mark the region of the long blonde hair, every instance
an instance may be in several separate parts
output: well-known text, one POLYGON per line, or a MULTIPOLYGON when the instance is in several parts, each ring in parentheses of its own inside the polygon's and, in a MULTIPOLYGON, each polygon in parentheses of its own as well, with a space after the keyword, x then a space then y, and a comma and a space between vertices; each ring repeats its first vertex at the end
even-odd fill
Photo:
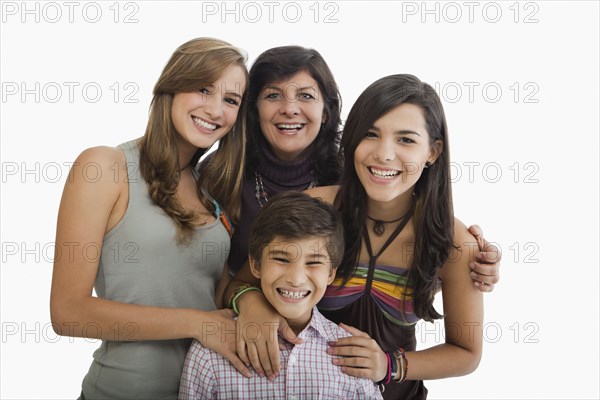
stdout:
MULTIPOLYGON (((240 50, 221 40, 210 38, 196 38, 185 43, 176 49, 161 74, 154 88, 147 127, 140 144, 140 172, 148 185, 150 197, 176 223, 179 242, 187 241, 194 235, 196 212, 184 210, 175 195, 180 176, 179 156, 177 142, 177 133, 171 117, 171 110, 174 94, 180 92, 192 92, 215 82, 229 65, 239 65, 244 71, 248 82, 248 73, 245 65, 246 59, 240 50)), ((204 169, 198 182, 197 192, 200 200, 209 212, 214 212, 213 197, 235 222, 239 217, 241 190, 245 157, 245 95, 240 107, 235 125, 230 132, 220 139, 218 148, 204 169)), ((199 149, 192 161, 197 162, 206 149, 199 149)))

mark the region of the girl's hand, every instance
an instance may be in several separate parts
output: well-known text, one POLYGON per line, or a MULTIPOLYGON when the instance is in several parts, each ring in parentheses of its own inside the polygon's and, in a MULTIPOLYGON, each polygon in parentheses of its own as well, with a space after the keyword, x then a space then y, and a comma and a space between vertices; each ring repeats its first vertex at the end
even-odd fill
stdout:
POLYGON ((237 322, 237 353, 240 359, 247 365, 251 365, 259 376, 274 379, 280 372, 280 363, 278 337, 278 331, 287 342, 295 344, 302 344, 302 340, 297 338, 284 318, 276 312, 274 308, 268 303, 262 293, 253 291, 245 294, 239 302, 240 313, 237 322))
POLYGON ((246 363, 242 361, 236 352, 236 338, 234 333, 236 328, 236 324, 233 318, 234 314, 232 310, 223 309, 209 312, 206 313, 207 317, 203 322, 198 325, 199 332, 195 337, 203 346, 212 350, 220 354, 230 361, 235 368, 246 377, 251 377, 252 374, 246 363))
POLYGON ((329 343, 331 347, 327 351, 328 353, 339 357, 333 360, 334 364, 342 366, 342 371, 352 376, 363 378, 368 378, 374 382, 378 382, 386 378, 388 371, 388 362, 386 354, 382 351, 379 345, 367 334, 353 327, 341 323, 339 326, 354 336, 341 338, 334 342, 329 343))
POLYGON ((475 287, 482 292, 490 292, 494 289, 495 285, 499 280, 499 270, 501 258, 501 254, 500 249, 483 238, 483 233, 481 229, 478 225, 473 225, 469 227, 469 232, 476 238, 479 252, 475 256, 475 261, 470 264, 471 276, 475 287))

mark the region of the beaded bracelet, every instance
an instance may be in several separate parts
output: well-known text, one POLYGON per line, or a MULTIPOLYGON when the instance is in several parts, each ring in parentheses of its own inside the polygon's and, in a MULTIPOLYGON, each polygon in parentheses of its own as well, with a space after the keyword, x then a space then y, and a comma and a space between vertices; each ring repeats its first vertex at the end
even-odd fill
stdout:
POLYGON ((408 366, 408 361, 406 357, 404 349, 400 348, 393 353, 400 366, 398 369, 398 374, 393 379, 398 383, 402 383, 406 380, 407 376, 408 366))
POLYGON ((229 308, 232 308, 236 314, 239 314, 239 311, 237 307, 237 300, 245 293, 251 291, 257 291, 262 292, 262 291, 259 287, 253 286, 249 284, 244 284, 236 289, 233 293, 230 299, 229 304, 229 308))

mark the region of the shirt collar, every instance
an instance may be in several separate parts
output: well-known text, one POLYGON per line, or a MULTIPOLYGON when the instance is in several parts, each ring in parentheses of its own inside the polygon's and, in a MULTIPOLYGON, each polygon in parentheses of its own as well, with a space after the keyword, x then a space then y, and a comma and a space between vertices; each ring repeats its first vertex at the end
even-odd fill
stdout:
POLYGON ((310 321, 306 328, 297 336, 304 340, 305 340, 314 336, 319 335, 327 341, 336 341, 339 337, 339 330, 335 324, 328 320, 320 313, 315 306, 312 311, 312 316, 310 321))

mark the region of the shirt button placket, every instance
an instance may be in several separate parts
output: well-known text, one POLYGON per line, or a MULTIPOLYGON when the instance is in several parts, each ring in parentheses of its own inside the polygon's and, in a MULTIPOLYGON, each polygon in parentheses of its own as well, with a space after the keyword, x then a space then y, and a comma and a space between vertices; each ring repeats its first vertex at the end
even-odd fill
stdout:
MULTIPOLYGON (((291 373, 292 368, 294 367, 297 361, 297 357, 293 354, 290 354, 289 358, 288 359, 288 376, 286 376, 286 381, 290 382, 291 383, 290 379, 294 379, 291 373)), ((295 394, 290 394, 288 398, 288 400, 297 400, 299 397, 295 394)))

